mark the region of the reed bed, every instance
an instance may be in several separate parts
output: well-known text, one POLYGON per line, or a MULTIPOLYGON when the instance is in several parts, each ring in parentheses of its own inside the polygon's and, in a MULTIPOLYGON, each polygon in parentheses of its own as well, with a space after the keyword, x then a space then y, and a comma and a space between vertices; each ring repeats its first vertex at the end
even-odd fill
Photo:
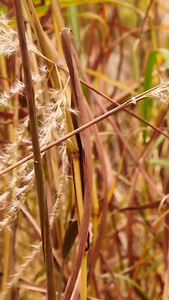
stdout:
POLYGON ((158 1, 80 1, 72 0, 48 1, 14 0, 14 2, 1 1, 0 8, 0 155, 0 228, 1 240, 0 255, 1 259, 0 268, 1 281, 0 290, 0 299, 5 300, 10 299, 88 300, 110 299, 126 300, 146 299, 167 300, 169 296, 169 182, 168 177, 169 159, 168 148, 169 144, 168 115, 169 86, 168 75, 169 64, 168 35, 169 26, 167 20, 169 11, 167 0, 162 4, 158 1))

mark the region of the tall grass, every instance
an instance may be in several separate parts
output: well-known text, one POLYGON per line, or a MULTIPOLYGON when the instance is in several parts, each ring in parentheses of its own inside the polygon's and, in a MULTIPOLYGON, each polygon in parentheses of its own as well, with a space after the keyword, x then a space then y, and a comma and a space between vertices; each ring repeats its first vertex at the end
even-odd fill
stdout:
POLYGON ((169 292, 168 237, 168 200, 169 196, 168 171, 169 164, 168 149, 168 74, 169 60, 167 26, 165 19, 168 15, 167 3, 162 5, 156 1, 129 1, 58 1, 44 2, 15 0, 14 5, 5 2, 0 5, 0 116, 1 140, 0 181, 1 191, 0 195, 1 269, 0 299, 82 299, 168 299, 169 292))

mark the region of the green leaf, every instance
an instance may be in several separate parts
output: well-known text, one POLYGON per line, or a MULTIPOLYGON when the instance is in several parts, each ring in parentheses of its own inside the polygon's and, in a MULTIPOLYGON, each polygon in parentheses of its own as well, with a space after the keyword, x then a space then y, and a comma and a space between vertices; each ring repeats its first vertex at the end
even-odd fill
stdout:
POLYGON ((163 67, 167 69, 169 68, 169 50, 165 48, 160 48, 158 49, 161 54, 163 55, 164 61, 163 67))
POLYGON ((78 13, 78 9, 76 5, 72 5, 67 8, 69 18, 68 19, 69 25, 73 32, 73 36, 74 36, 76 41, 79 41, 80 39, 79 24, 77 15, 78 13))
MULTIPOLYGON (((144 88, 144 92, 152 87, 152 75, 155 63, 156 63, 156 59, 158 52, 156 49, 155 51, 151 51, 148 57, 146 66, 145 71, 144 88)), ((141 117, 145 119, 146 121, 150 121, 152 108, 153 104, 153 100, 151 98, 147 98, 146 100, 140 102, 140 113, 141 117)), ((143 137, 144 145, 146 142, 147 133, 145 130, 143 133, 143 137)), ((147 127, 148 126, 143 123, 142 124, 143 127, 147 127)))
POLYGON ((153 158, 148 161, 149 164, 158 165, 162 167, 167 167, 168 169, 169 165, 169 160, 159 158, 153 159, 153 158))
POLYGON ((132 285, 137 289, 138 289, 138 290, 144 297, 144 299, 149 300, 150 300, 150 299, 143 289, 133 280, 126 276, 117 274, 114 274, 115 278, 123 280, 128 282, 132 285))

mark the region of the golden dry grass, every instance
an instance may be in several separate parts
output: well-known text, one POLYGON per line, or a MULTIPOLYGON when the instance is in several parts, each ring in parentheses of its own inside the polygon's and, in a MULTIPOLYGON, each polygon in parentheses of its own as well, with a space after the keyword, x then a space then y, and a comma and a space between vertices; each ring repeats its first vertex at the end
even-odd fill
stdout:
POLYGON ((49 299, 111 299, 126 300, 135 299, 168 299, 169 289, 168 285, 169 269, 168 263, 169 243, 168 196, 169 192, 168 169, 169 165, 168 146, 168 73, 169 63, 167 18, 168 14, 167 2, 161 5, 159 1, 101 1, 24 1, 15 0, 13 4, 3 1, 0 5, 0 131, 1 135, 0 186, 0 220, 1 242, 0 252, 1 290, 0 299, 46 299, 47 294, 49 299))

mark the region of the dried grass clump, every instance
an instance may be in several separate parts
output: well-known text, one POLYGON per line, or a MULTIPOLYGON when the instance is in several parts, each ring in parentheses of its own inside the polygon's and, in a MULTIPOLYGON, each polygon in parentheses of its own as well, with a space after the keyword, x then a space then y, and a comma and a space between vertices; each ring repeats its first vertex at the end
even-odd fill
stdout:
POLYGON ((169 93, 168 70, 168 54, 167 45, 161 44, 158 34, 163 35, 166 27, 157 16, 169 14, 166 7, 152 1, 148 4, 122 1, 96 1, 90 2, 64 1, 38 4, 34 1, 26 1, 14 0, 14 4, 0 4, 0 126, 1 130, 0 167, 0 192, 1 276, 0 299, 72 299, 160 299, 167 300, 169 291, 168 280, 169 227, 168 210, 169 187, 168 174, 169 161, 168 150, 168 97, 169 93), (72 31, 67 26, 72 27, 72 31))

